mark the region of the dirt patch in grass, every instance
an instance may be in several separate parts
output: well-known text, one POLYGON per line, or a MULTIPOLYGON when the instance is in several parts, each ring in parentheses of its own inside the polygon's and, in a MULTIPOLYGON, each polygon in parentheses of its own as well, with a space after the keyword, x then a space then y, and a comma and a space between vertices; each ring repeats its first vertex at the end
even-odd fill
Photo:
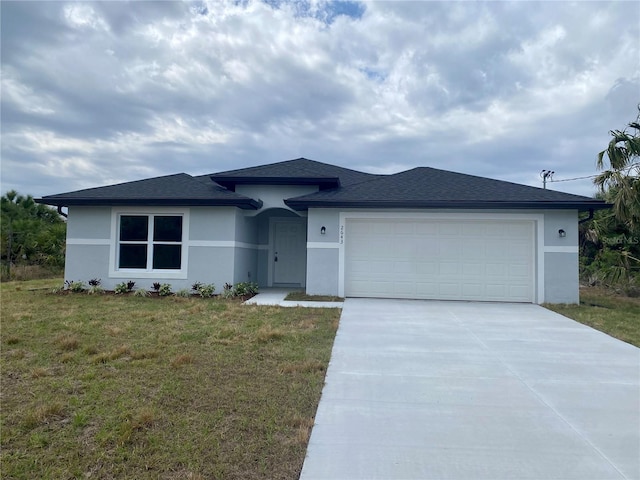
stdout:
POLYGON ((600 287, 581 287, 580 292, 580 305, 568 305, 546 304, 547 308, 633 345, 640 347, 640 298, 634 298, 621 295, 611 290, 600 287))
POLYGON ((293 479, 299 477, 339 318, 339 310, 243 306, 237 301, 191 298, 162 302, 155 298, 127 296, 49 295, 45 291, 61 282, 32 281, 27 284, 2 283, 1 290, 2 339, 0 379, 2 428, 0 468, 4 478, 31 478, 242 479, 293 479))
POLYGON ((285 298, 286 301, 304 301, 327 302, 343 302, 344 298, 336 296, 322 295, 309 295, 302 291, 295 291, 289 293, 285 298))

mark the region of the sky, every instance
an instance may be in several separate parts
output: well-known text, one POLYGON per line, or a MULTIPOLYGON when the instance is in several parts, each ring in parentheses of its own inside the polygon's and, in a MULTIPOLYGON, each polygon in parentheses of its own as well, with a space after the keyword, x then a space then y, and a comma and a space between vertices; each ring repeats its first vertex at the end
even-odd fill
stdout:
MULTIPOLYGON (((554 181, 595 175, 597 153, 606 147, 611 129, 622 129, 637 117, 640 100, 640 2, 562 2, 310 1, 249 0, 186 2, 158 1, 62 2, 4 1, 0 2, 1 34, 1 190, 40 196, 182 172, 198 175, 303 157, 372 173, 394 173, 421 165, 542 187, 540 171, 555 170, 554 181)), ((591 196, 595 193, 591 179, 550 182, 550 189, 591 196)))

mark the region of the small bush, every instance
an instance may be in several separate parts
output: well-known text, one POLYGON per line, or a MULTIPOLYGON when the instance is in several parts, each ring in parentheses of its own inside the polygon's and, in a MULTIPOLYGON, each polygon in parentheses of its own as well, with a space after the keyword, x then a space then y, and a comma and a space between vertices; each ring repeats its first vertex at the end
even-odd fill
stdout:
POLYGON ((212 297, 215 291, 215 284, 204 284, 200 282, 197 282, 192 285, 192 290, 199 294, 203 298, 208 298, 212 297))
POLYGON ((135 286, 135 281, 128 281, 126 284, 127 289, 129 292, 133 291, 133 290, 135 286))
POLYGON ((153 292, 154 291, 158 293, 161 287, 162 286, 160 282, 154 282, 152 285, 153 292))
POLYGON ((96 278, 89 280, 88 283, 90 287, 96 287, 101 285, 101 279, 97 279, 96 278))
POLYGON ((258 284, 251 282, 239 282, 233 287, 234 292, 234 296, 241 296, 254 295, 258 293, 258 284))
POLYGON ((178 290, 174 295, 178 297, 180 297, 187 298, 191 296, 191 293, 189 289, 185 288, 178 290))
POLYGON ((105 291, 101 286, 97 285, 91 285, 87 291, 88 294, 93 295, 99 294, 103 294, 105 291))
POLYGON ((81 293, 85 291, 86 289, 84 282, 80 281, 67 281, 69 280, 65 281, 65 285, 68 290, 74 293, 81 293))
POLYGON ((134 296, 139 297, 148 297, 150 294, 147 290, 143 289, 138 289, 134 291, 134 296))
POLYGON ((158 290, 158 294, 161 296, 166 296, 171 295, 172 291, 172 287, 169 283, 164 283, 159 286, 158 290))
POLYGON ((126 283, 125 282, 121 282, 115 286, 114 291, 115 294, 124 294, 129 292, 129 290, 126 283))

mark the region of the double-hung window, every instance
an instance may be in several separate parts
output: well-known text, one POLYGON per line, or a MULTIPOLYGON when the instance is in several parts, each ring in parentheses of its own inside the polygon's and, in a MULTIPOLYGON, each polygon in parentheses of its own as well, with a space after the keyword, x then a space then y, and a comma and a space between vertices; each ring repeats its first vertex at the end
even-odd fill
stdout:
POLYGON ((130 269, 149 271, 166 270, 173 271, 183 269, 183 215, 155 214, 121 214, 118 219, 117 266, 119 270, 130 269))

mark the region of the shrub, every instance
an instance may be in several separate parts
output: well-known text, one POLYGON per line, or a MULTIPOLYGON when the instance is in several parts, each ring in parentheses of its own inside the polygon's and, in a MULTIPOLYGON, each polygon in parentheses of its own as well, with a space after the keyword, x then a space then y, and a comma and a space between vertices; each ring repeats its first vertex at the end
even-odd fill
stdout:
POLYGON ((180 297, 187 298, 191 296, 191 293, 189 289, 185 288, 178 290, 174 295, 178 297, 180 297))
POLYGON ((65 281, 65 285, 67 289, 74 293, 80 293, 85 291, 86 289, 84 282, 80 281, 67 281, 69 280, 65 281))
POLYGON ((152 289, 158 293, 161 287, 162 286, 160 282, 154 282, 152 285, 152 289))
POLYGON ((114 291, 115 294, 123 294, 128 292, 130 290, 127 288, 127 284, 125 282, 121 282, 115 286, 114 291))
POLYGON ((96 278, 89 280, 88 283, 90 287, 97 287, 101 285, 101 279, 97 279, 96 278))
POLYGON ((139 290, 135 290, 133 294, 137 297, 148 297, 150 294, 147 290, 143 289, 137 289, 139 290))
POLYGON ((212 297, 215 291, 215 285, 213 284, 202 284, 198 290, 198 294, 203 298, 208 298, 212 297))
POLYGON ((166 283, 160 285, 157 291, 160 296, 167 296, 171 294, 172 292, 172 288, 170 284, 166 283))
POLYGON ((126 284, 127 290, 129 291, 133 291, 135 285, 135 281, 128 281, 126 284))
POLYGON ((195 282, 191 287, 194 292, 198 294, 203 298, 208 298, 212 297, 215 291, 215 284, 205 284, 201 282, 195 282))
POLYGON ((238 282, 234 287, 234 296, 239 296, 254 295, 258 293, 258 284, 251 282, 238 282))
POLYGON ((88 290, 87 293, 91 295, 102 294, 104 293, 104 289, 98 284, 99 285, 91 285, 88 290))

